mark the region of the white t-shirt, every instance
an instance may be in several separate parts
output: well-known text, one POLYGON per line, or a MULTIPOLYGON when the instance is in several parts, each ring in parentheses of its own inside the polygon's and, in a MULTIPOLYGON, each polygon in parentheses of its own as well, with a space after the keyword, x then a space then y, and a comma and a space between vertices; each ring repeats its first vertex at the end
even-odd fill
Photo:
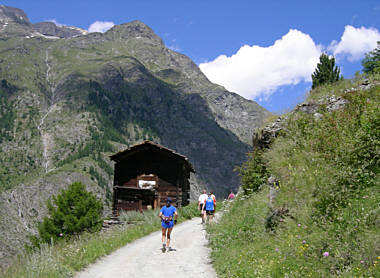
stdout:
POLYGON ((204 204, 208 197, 208 195, 206 194, 202 194, 200 195, 198 200, 200 204, 204 204))

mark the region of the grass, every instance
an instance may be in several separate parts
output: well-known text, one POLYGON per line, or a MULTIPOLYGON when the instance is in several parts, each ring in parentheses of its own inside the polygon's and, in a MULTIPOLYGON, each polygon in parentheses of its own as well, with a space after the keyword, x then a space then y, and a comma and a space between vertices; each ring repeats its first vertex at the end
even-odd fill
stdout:
MULTIPOLYGON (((281 181, 274 202, 271 206, 268 199, 269 189, 265 187, 249 195, 239 195, 217 225, 208 227, 214 265, 219 277, 380 277, 380 176, 379 156, 380 144, 380 85, 365 91, 355 89, 345 93, 346 88, 355 86, 340 83, 335 86, 330 85, 313 92, 322 97, 343 90, 341 95, 349 101, 345 109, 328 113, 323 106, 319 109, 324 118, 317 120, 314 116, 300 112, 291 116, 282 135, 276 139, 271 148, 263 153, 263 159, 269 173, 275 176, 281 181)), ((380 81, 380 76, 369 76, 370 80, 380 81)), ((360 84, 362 80, 355 80, 356 84, 360 84)))
MULTIPOLYGON (((0 273, 0 277, 26 277, 35 278, 33 277, 50 278, 73 277, 76 272, 81 270, 101 257, 111 253, 121 247, 137 239, 159 230, 160 225, 160 221, 158 217, 158 211, 145 211, 144 214, 133 212, 129 212, 121 216, 121 220, 126 221, 125 224, 111 228, 108 230, 93 234, 87 233, 81 235, 74 239, 60 241, 53 245, 44 245, 38 250, 19 256, 18 260, 12 266, 0 273)), ((178 210, 179 215, 178 224, 199 215, 196 204, 193 203, 178 210)))

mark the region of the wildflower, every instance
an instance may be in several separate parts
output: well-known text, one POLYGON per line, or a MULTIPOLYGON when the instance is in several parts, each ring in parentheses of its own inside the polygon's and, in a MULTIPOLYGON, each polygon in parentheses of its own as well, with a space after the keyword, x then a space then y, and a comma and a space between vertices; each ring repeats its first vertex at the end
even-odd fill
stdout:
POLYGON ((364 260, 361 260, 360 263, 363 264, 364 264, 364 260))
POLYGON ((304 240, 301 242, 304 244, 306 244, 306 241, 304 240))
POLYGON ((60 232, 59 237, 62 237, 64 235, 61 233, 60 232))
POLYGON ((276 248, 275 251, 278 252, 279 250, 279 248, 276 248))
POLYGON ((329 252, 324 252, 323 255, 324 257, 328 257, 329 256, 329 252))
POLYGON ((298 224, 298 227, 301 227, 301 224, 298 224))

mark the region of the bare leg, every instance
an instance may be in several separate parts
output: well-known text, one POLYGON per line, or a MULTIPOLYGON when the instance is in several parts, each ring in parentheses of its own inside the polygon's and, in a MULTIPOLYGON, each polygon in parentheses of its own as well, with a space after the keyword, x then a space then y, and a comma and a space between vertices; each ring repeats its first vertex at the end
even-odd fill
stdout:
POLYGON ((209 217, 209 223, 211 223, 213 219, 213 215, 211 214, 209 217))
POLYGON ((162 226, 162 244, 165 244, 166 240, 166 228, 163 228, 162 226))
POLYGON ((167 231, 167 244, 166 245, 168 249, 170 245, 170 236, 173 229, 174 228, 168 228, 167 231))
POLYGON ((200 210, 202 223, 203 224, 205 220, 204 217, 204 211, 201 206, 200 210))

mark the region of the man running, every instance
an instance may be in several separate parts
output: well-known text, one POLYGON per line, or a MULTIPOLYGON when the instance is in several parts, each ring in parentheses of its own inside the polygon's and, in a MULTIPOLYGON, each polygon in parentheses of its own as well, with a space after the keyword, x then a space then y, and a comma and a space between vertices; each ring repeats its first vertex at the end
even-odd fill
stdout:
POLYGON ((166 252, 166 249, 171 250, 172 250, 170 246, 170 237, 174 224, 176 224, 177 220, 178 214, 175 207, 171 205, 172 200, 168 197, 166 200, 166 206, 163 206, 160 211, 159 216, 161 218, 162 238, 162 246, 163 244, 162 252, 166 252))
POLYGON ((204 209, 205 202, 208 196, 206 190, 203 190, 201 195, 199 196, 198 203, 198 210, 201 212, 202 224, 205 223, 206 217, 206 215, 204 209))
POLYGON ((212 193, 211 192, 208 194, 208 198, 206 200, 205 205, 205 209, 208 220, 208 223, 210 223, 212 222, 215 211, 216 203, 215 199, 212 197, 212 193))

